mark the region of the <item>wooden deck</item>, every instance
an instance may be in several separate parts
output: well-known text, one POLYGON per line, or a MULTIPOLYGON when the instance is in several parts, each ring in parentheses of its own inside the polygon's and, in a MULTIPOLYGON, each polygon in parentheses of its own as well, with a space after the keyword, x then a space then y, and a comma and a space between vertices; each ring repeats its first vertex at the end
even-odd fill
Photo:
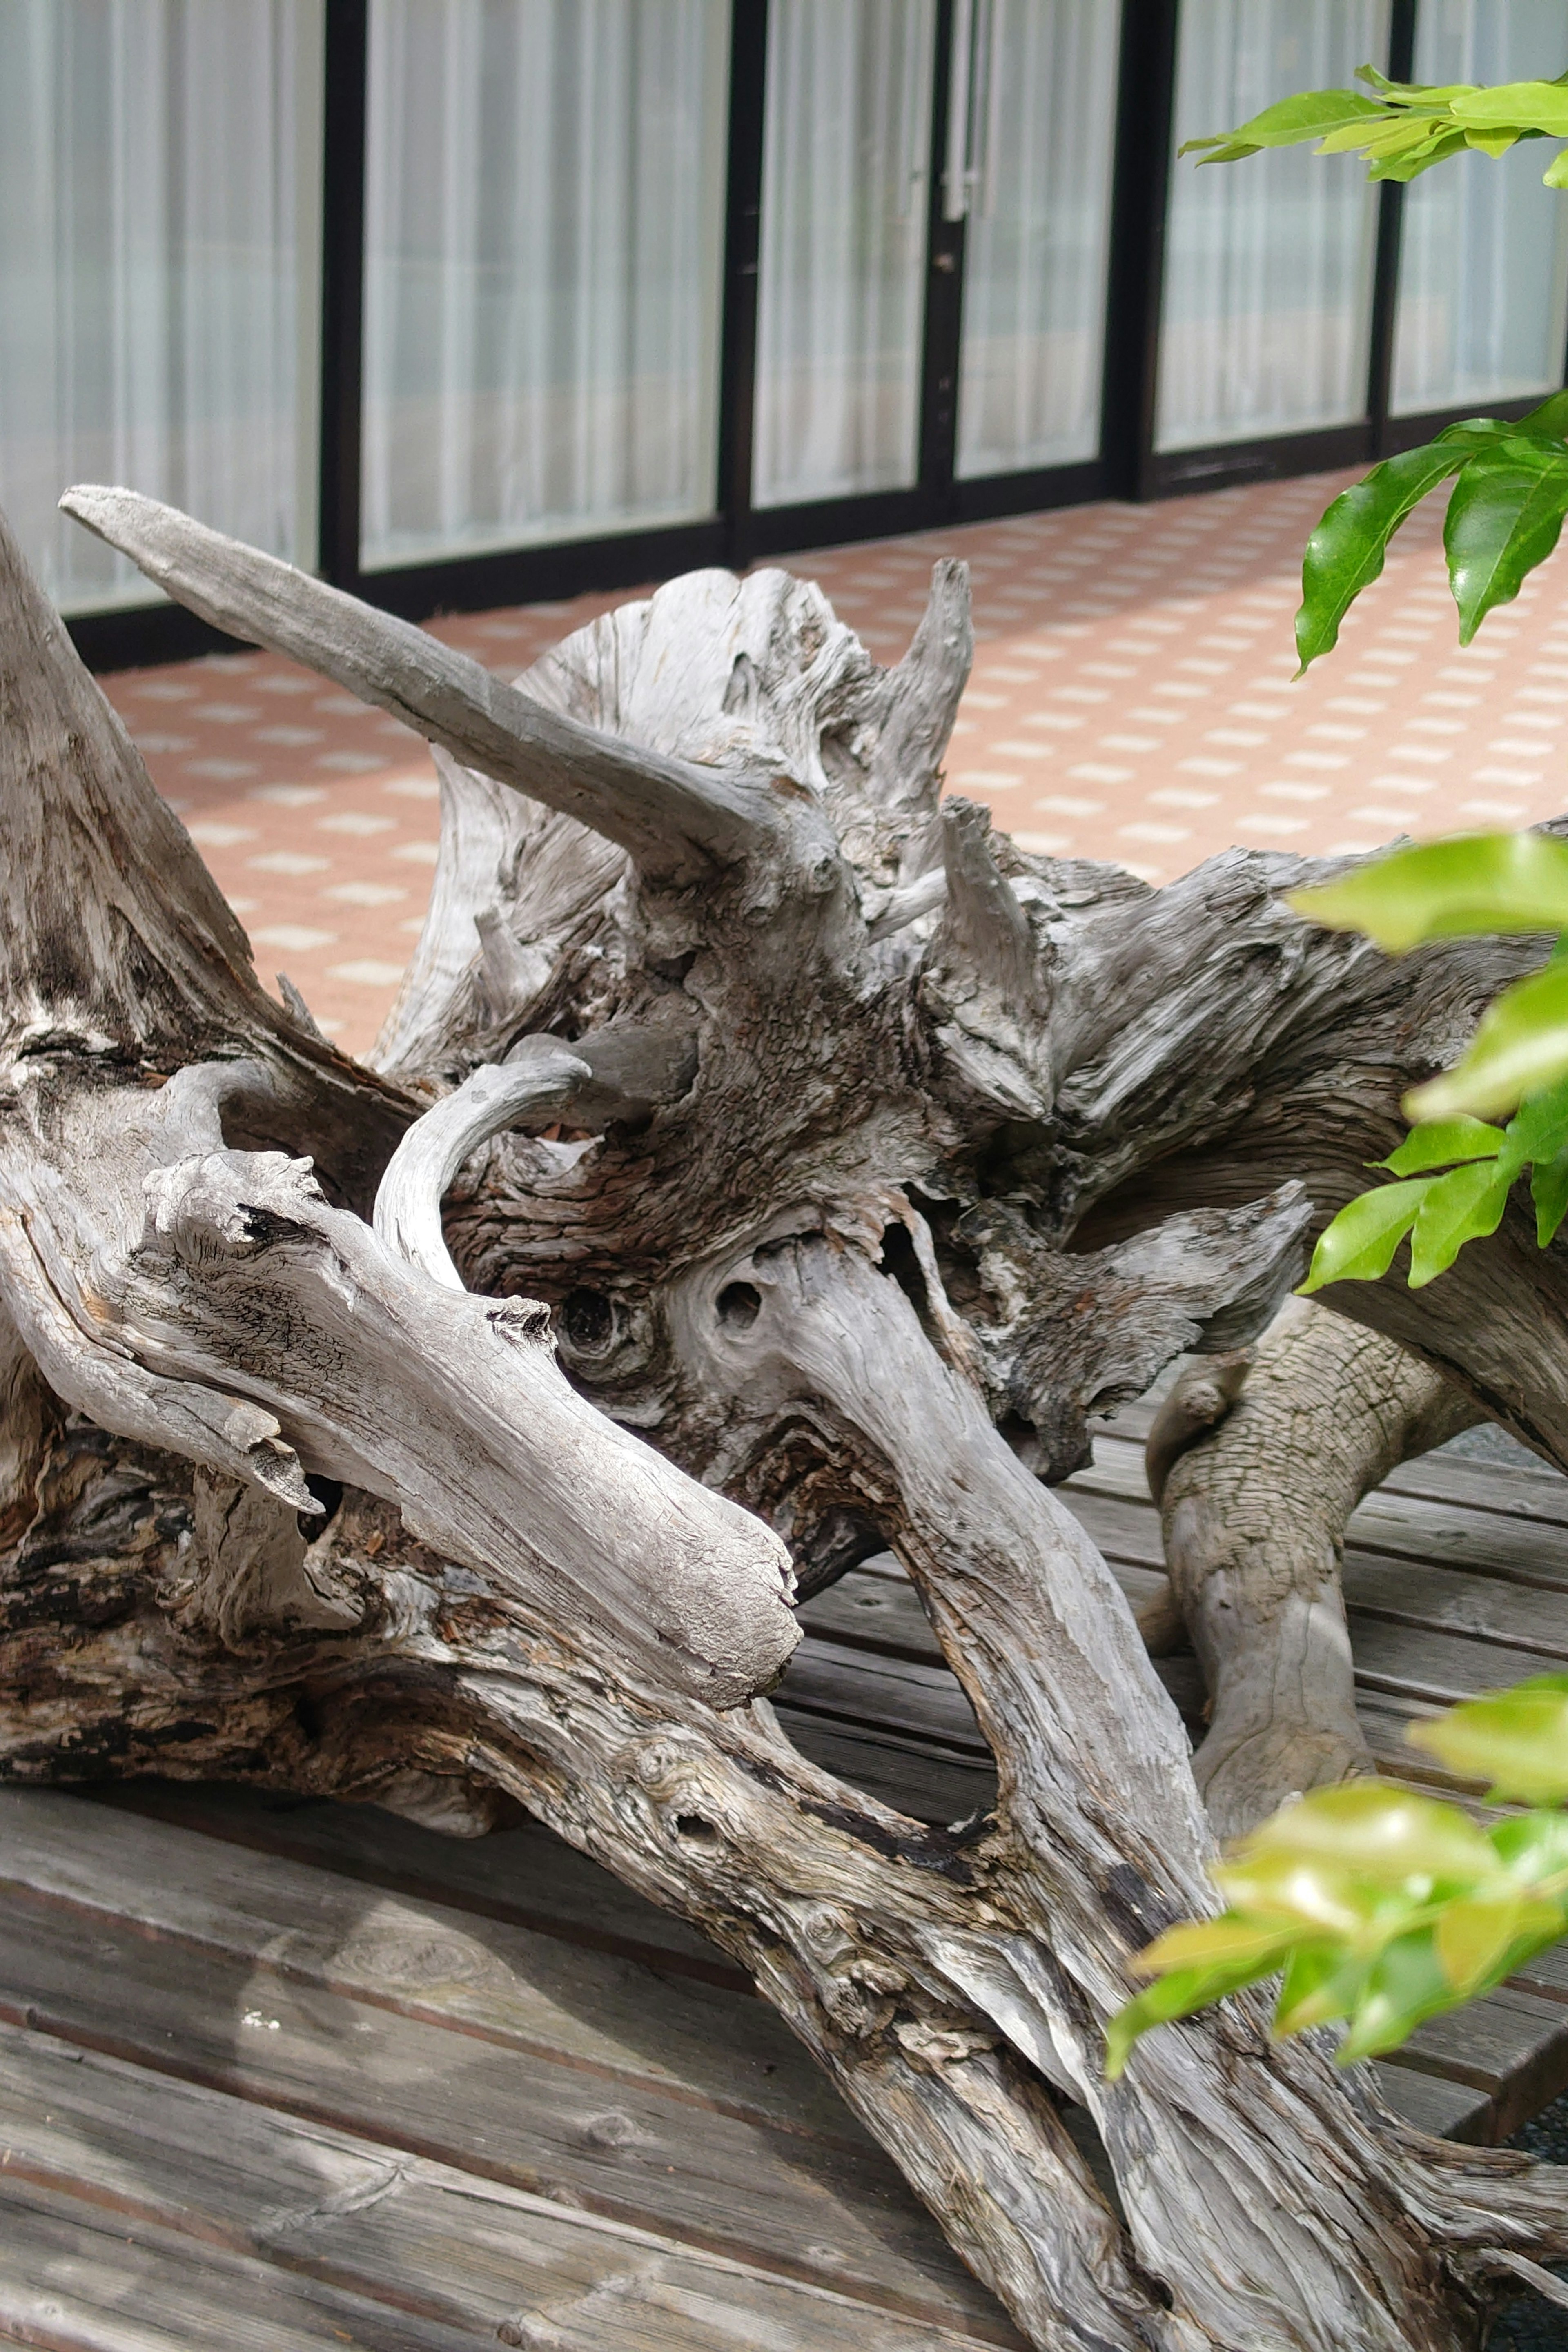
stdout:
MULTIPOLYGON (((102 1795, 0 1790, 0 2338, 76 2352, 355 2346, 377 2352, 512 2344, 538 2352, 937 2352, 1019 2340, 809 2061, 721 1955, 532 1824, 454 1843, 367 1808, 282 1805, 242 1791, 142 1787, 102 1795)), ((1356 1515, 1346 1573, 1365 1724, 1386 1769, 1443 1785, 1401 1736, 1411 1717, 1474 1690, 1568 1663, 1568 1479, 1443 1455, 1406 1466, 1356 1515)), ((820 1760, 926 1819, 952 1821, 988 1802, 990 1760, 905 1580, 887 1560, 858 1570, 803 1611, 810 1633, 777 1701, 793 1737, 820 1760)), ((1382 2074, 1385 2093, 1412 2120, 1471 2139, 1502 2138, 1568 2084, 1568 1947, 1461 2016, 1427 2028, 1382 2074)), ((1135 1597, 1147 1593, 1160 1558, 1133 1412, 1098 1443, 1096 1465, 1062 1490, 1135 1597)), ((1203 1698, 1191 1659, 1162 1669, 1190 1716, 1203 1698)))

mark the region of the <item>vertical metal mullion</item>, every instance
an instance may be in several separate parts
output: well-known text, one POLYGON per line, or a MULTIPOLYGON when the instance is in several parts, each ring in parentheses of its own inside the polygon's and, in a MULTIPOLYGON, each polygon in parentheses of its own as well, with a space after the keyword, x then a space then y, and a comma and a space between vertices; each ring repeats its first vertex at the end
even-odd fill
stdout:
POLYGON ((360 567, 364 227, 369 0, 326 0, 323 127, 319 561, 322 577, 346 589, 357 586, 360 567))
POLYGON ((1101 455, 1108 491, 1113 496, 1136 499, 1152 495, 1163 268, 1176 75, 1179 0, 1123 0, 1111 215, 1101 427, 1101 455))
MULTIPOLYGON (((1387 455, 1389 412, 1397 315, 1401 238, 1405 190, 1403 184, 1386 181, 1380 185, 1369 354, 1368 413, 1374 457, 1387 455)), ((1393 81, 1408 82, 1413 77, 1418 0, 1392 0, 1387 72, 1393 81)))
POLYGON ((725 523, 728 562, 739 571, 750 561, 768 18, 768 0, 732 0, 731 15, 723 305, 721 335, 717 503, 725 523))
POLYGON ((964 217, 950 218, 947 194, 955 15, 954 0, 938 0, 934 12, 930 159, 926 186, 926 260, 921 350, 921 374, 918 438, 918 487, 935 521, 946 519, 954 478, 965 230, 964 217))

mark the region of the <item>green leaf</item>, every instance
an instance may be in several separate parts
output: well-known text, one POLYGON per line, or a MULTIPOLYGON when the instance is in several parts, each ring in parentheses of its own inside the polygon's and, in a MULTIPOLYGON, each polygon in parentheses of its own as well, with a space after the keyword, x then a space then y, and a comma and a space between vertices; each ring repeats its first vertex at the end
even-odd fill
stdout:
POLYGON ((1448 429, 1462 434, 1468 430, 1478 431, 1484 425, 1489 428, 1490 438, 1499 439, 1518 436, 1561 441, 1568 437, 1568 391, 1554 393, 1524 417, 1511 424, 1501 419, 1480 419, 1448 429))
MULTIPOLYGON (((1568 845, 1534 831, 1512 834, 1477 835, 1402 848, 1357 866, 1334 882, 1287 894, 1287 902, 1298 912, 1330 929, 1363 930, 1389 953, 1401 953, 1433 939, 1472 934, 1556 931, 1568 929, 1568 845)), ((1464 1106, 1424 1115, 1434 1118, 1450 1117, 1464 1106)))
POLYGON ((1515 1883, 1532 1895, 1548 1895, 1568 1912, 1568 1812, 1537 1810, 1505 1816, 1493 1823, 1487 1835, 1515 1883))
POLYGON ((1528 1096, 1507 1125, 1499 1163, 1514 1178, 1528 1163, 1550 1163, 1568 1150, 1568 1082, 1528 1096))
POLYGON ((1276 1972, 1279 1961, 1237 1961, 1230 1965, 1177 1970, 1166 1975, 1108 2020, 1105 2074, 1110 2081, 1119 2078, 1134 2042, 1152 2027, 1184 2018, 1231 1992, 1276 1972))
POLYGON ((1496 126, 1534 131, 1550 137, 1568 137, 1568 88, 1556 81, 1527 81, 1480 87, 1456 92, 1450 102, 1453 119, 1468 127, 1496 126))
POLYGON ((1554 1940, 1563 1932, 1563 1913, 1559 1905, 1531 1899, 1518 1888, 1475 1898, 1460 1898, 1445 1906, 1434 1926, 1435 1950, 1440 1966, 1455 1994, 1466 2000, 1487 1990, 1510 1971, 1520 1950, 1554 1940))
POLYGON ((1493 1800, 1551 1805, 1568 1801, 1568 1675, 1534 1677, 1510 1689, 1483 1696, 1409 1728, 1410 1741, 1439 1758, 1450 1769, 1468 1778, 1489 1780, 1493 1800))
POLYGON ((1138 1954, 1130 1965, 1136 1975, 1163 1975, 1177 1970, 1246 1963, 1279 1966, 1278 1957, 1300 1935, 1299 1924, 1292 1920, 1255 1918, 1229 1909, 1216 1918, 1173 1927, 1138 1954))
POLYGON ((1387 1272, 1400 1242, 1413 1225, 1431 1179, 1375 1188, 1342 1207, 1318 1240, 1306 1280, 1300 1285, 1300 1295, 1310 1295, 1330 1283, 1343 1280, 1376 1280, 1387 1272))
POLYGON ((1488 612, 1516 596, 1524 577, 1555 550, 1568 507, 1568 452, 1537 437, 1514 435, 1471 457, 1460 472, 1449 501, 1444 531, 1450 582, 1460 616, 1460 644, 1468 645, 1488 612))
POLYGON ((1369 163, 1368 180, 1374 182, 1387 181, 1398 184, 1406 184, 1438 163, 1465 152, 1469 142, 1463 132, 1450 130, 1435 135, 1427 142, 1391 159, 1374 159, 1369 163))
POLYGON ((1568 965, 1552 965, 1501 992, 1483 1016, 1468 1051, 1455 1069, 1413 1090, 1405 1099, 1405 1114, 1414 1120, 1442 1119, 1463 1114, 1487 1118, 1510 1110, 1525 1097, 1568 1076, 1568 965))
POLYGON ((1426 1123, 1414 1128, 1395 1151, 1377 1165, 1402 1178, 1468 1161, 1494 1158, 1506 1139, 1503 1130, 1490 1124, 1467 1118, 1445 1121, 1426 1123))
POLYGON ((1335 2057, 1342 2067, 1398 2046, 1424 2021, 1458 2004, 1439 1960, 1430 1927, 1397 1938, 1378 1957, 1352 2017, 1350 2029, 1335 2057))
POLYGON ((1423 1287, 1451 1265, 1464 1244, 1495 1232, 1506 1207, 1511 1180, 1492 1160, 1459 1167, 1428 1184, 1412 1231, 1409 1287, 1423 1287))
POLYGON ((1287 1968, 1272 2023, 1276 2035, 1282 2039, 1349 2015, 1359 2001, 1373 1960, 1359 1953, 1347 1953, 1342 1947, 1323 1943, 1300 1945, 1287 1968))
POLYGON ((1387 109, 1351 89, 1300 92, 1272 105, 1232 132, 1187 141, 1177 152, 1182 155, 1198 152, 1205 163, 1240 160, 1263 148, 1282 147, 1321 138, 1342 125, 1358 120, 1384 118, 1387 109))
POLYGON ((1380 1888, 1410 1892, 1423 1900, 1437 1884, 1468 1889, 1497 1875, 1497 1853, 1486 1835, 1457 1807, 1377 1779, 1358 1779, 1318 1789, 1287 1804, 1236 1844, 1212 1874, 1233 1907, 1264 1909, 1259 1869, 1324 1864, 1365 1875, 1380 1888))
POLYGON ((1535 1165, 1531 1173, 1531 1197, 1536 1214, 1537 1239, 1540 1248, 1546 1248, 1556 1234, 1568 1213, 1568 1153, 1554 1160, 1535 1165))
POLYGON ((1296 640, 1301 671, 1335 645, 1341 622, 1355 596, 1382 572, 1389 539, 1424 497, 1467 461, 1463 445, 1441 440, 1387 459, 1331 503, 1310 537, 1303 562, 1303 601, 1296 618, 1296 640))

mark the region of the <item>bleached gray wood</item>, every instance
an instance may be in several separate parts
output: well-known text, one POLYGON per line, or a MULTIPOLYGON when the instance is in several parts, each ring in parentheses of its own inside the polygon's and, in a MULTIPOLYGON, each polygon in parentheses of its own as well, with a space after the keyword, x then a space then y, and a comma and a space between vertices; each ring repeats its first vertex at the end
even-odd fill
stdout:
MULTIPOLYGON (((205 2347, 237 2340, 225 2320, 224 2297, 236 2292, 234 2256, 249 2257, 272 2302, 306 2329, 324 2304, 332 2322, 379 2352, 412 2304, 466 2343, 547 2342, 557 2352, 789 2352, 805 2344, 830 2352, 963 2352, 982 2339, 807 2282, 788 2279, 389 2147, 52 2039, 0 2025, 0 2122, 13 2178, 47 2179, 66 2193, 53 2208, 67 2261, 103 2248, 103 2205, 116 2206, 121 2277, 158 2284, 159 2269, 206 2285, 205 2347), (312 2272, 334 2281, 337 2298, 312 2284, 312 2272), (74 2189, 91 2200, 82 2212, 65 2201, 74 2189)), ((0 2263, 0 2312, 23 2284, 13 2261, 0 2263)), ((983 2340, 1003 2342, 1011 2335, 995 2314, 983 2340)))
POLYGON ((1426 1451, 1482 1418, 1472 1399, 1437 1371, 1375 1332, 1364 1331, 1304 1299, 1294 1299, 1254 1348, 1244 1379, 1215 1397, 1200 1371, 1184 1376, 1160 1410, 1148 1440, 1151 1484, 1161 1505, 1163 1544, 1175 1601, 1203 1668, 1212 1702, 1212 1724, 1193 1762, 1215 1830, 1225 1838, 1249 1831, 1294 1794, 1374 1769, 1359 1727, 1342 1579, 1344 1530, 1355 1507, 1400 1459, 1426 1451))
POLYGON ((749 782, 729 780, 585 730, 501 684, 479 664, 419 630, 255 550, 246 549, 165 505, 132 491, 82 485, 63 494, 61 508, 137 563, 161 588, 217 627, 302 662, 500 781, 588 824, 627 850, 648 876, 687 884, 754 849, 782 849, 788 831, 785 813, 760 776, 749 782))
MULTIPOLYGON (((244 1771, 310 1791, 499 1787, 704 1930, 753 1975, 1038 2347, 1459 2347, 1476 2332, 1475 2265, 1497 2244, 1551 2258, 1568 2240, 1554 2181, 1411 2141, 1315 2048, 1271 2049, 1250 2000, 1150 2039, 1114 2090, 1100 2076, 1101 2031, 1136 1945, 1207 1899, 1208 1836, 1178 1718, 1105 1563, 1026 1465, 1062 1470, 1085 1453, 1084 1416, 1144 1387, 1173 1349, 1244 1347, 1299 1271, 1309 1234, 1392 1138, 1401 1087, 1449 1052, 1531 944, 1449 945, 1397 971, 1363 944, 1310 935, 1277 899, 1295 863, 1233 854, 1156 896, 1111 868, 1029 858, 957 808, 932 827, 940 740, 964 658, 957 581, 943 573, 910 668, 879 673, 811 589, 706 573, 596 625, 534 669, 517 700, 255 558, 108 496, 93 511, 163 543, 170 584, 321 664, 344 675, 631 850, 631 866, 564 817, 499 834, 437 906, 468 928, 397 1008, 394 1085, 332 1063, 311 1093, 320 1041, 279 1043, 209 958, 197 1020, 158 996, 158 1063, 121 929, 88 924, 70 984, 116 1009, 115 1053, 55 988, 45 926, 23 908, 8 970, 49 1009, 0 1131, 0 1282, 43 1373, 99 1425, 53 1425, 37 1454, 37 1517, 16 1548, 5 1660, 9 1770, 244 1771), (1000 1768, 996 1816, 944 1837, 810 1766, 752 1696, 784 1662, 781 1555, 765 1517, 818 1582, 887 1541, 907 1563, 1000 1768), (414 1112, 530 1036, 660 1038, 667 1078, 598 1135, 497 1135, 462 1163, 441 1210, 462 1296, 394 1256, 360 1219, 414 1112), (186 1576, 193 1459, 296 1496, 307 1474, 350 1489, 311 1549, 323 1574, 366 1602, 353 1631, 234 1651, 183 1636, 165 1602, 186 1576), (1115 2209, 1040 2078, 1093 2114, 1118 2185, 1115 2209), (943 890, 910 903, 948 836, 943 890), (544 1307, 574 1391, 552 1386, 544 1307)), ((1524 1334, 1517 1350, 1474 1337, 1460 1261, 1431 1347, 1488 1405, 1549 1450, 1568 1435, 1555 1264, 1511 1255, 1506 1233, 1480 1286, 1524 1334)), ((16 589, 0 618, 11 690, 44 709, 91 695, 16 589)), ((89 792, 59 732, 0 806, 33 856, 46 795, 89 792)), ((41 879, 45 908, 119 886, 74 818, 41 879)), ((186 954, 170 871, 134 867, 134 936, 186 954)), ((146 794, 121 762, 94 808, 146 794)))

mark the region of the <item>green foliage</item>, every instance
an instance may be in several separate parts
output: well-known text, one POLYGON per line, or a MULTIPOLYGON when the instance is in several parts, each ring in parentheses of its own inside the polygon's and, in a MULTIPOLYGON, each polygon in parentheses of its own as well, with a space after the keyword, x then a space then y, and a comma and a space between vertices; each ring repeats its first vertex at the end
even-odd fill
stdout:
POLYGON ((1568 504, 1568 396, 1558 393, 1517 423, 1479 418, 1447 428, 1435 441, 1385 460, 1331 503, 1309 541, 1303 564, 1303 600, 1295 625, 1300 670, 1336 645, 1341 622, 1357 594, 1382 573, 1389 540, 1423 497, 1455 477, 1444 528, 1449 583, 1459 613, 1461 644, 1469 644, 1488 612, 1515 597, 1525 576, 1556 549, 1568 504))
MULTIPOLYGON (((1376 1279, 1388 1271, 1400 1243, 1408 1234, 1411 1243, 1409 1286, 1421 1287, 1449 1266, 1465 1243, 1495 1233, 1513 1185, 1529 1169, 1540 1244, 1544 1247, 1553 1237, 1568 1207, 1568 1079, 1565 1076, 1547 1091, 1529 1098, 1503 1129, 1467 1116, 1445 1116, 1419 1124, 1382 1166, 1404 1181, 1378 1187, 1347 1203, 1321 1235, 1302 1291, 1309 1294, 1336 1281, 1376 1279)), ((1568 965, 1548 968, 1568 983, 1568 965)))
MULTIPOLYGON (((1277 1976, 1276 2034, 1342 2021, 1342 2064, 1398 2046, 1423 2021, 1488 1991, 1568 1927, 1568 1675, 1480 1697, 1414 1728, 1408 1736, 1458 1773, 1490 1782, 1491 1799, 1532 1808, 1482 1830, 1458 1809, 1373 1780, 1343 1784, 1296 1800, 1235 1848, 1213 1874, 1227 1906, 1219 1917, 1173 1927, 1137 1958, 1134 1971, 1152 1981, 1108 2024, 1107 2074, 1120 2074, 1138 2037, 1242 1988, 1277 1976)), ((1412 1287, 1435 1279, 1468 1241, 1495 1232, 1513 1186, 1529 1171, 1539 1242, 1544 1248, 1568 1214, 1568 845, 1531 833, 1448 841, 1395 852, 1289 902, 1311 920, 1367 934, 1391 954, 1448 937, 1493 932, 1558 934, 1552 961, 1493 1002, 1460 1065, 1405 1097, 1415 1129, 1381 1166, 1394 1179, 1347 1204, 1321 1237, 1304 1289, 1384 1276, 1408 1235, 1412 1287)), ((1389 539, 1425 496, 1452 479, 1444 540, 1463 643, 1556 546, 1568 509, 1568 392, 1518 423, 1475 419, 1380 466, 1328 508, 1308 546, 1296 637, 1301 669, 1333 646, 1349 604, 1383 570, 1389 539)), ((1374 98, 1346 90, 1298 94, 1224 137, 1188 143, 1212 163, 1315 139, 1321 153, 1359 152, 1373 179, 1405 180, 1468 148, 1500 155, 1522 138, 1568 137, 1568 79, 1494 88, 1398 86, 1363 67, 1374 98)), ((1568 187, 1568 150, 1546 172, 1548 184, 1568 187)))
MULTIPOLYGON (((1187 142, 1181 153, 1197 152, 1206 163, 1237 161, 1260 151, 1317 141, 1319 153, 1357 153, 1366 158, 1370 179, 1407 182, 1435 164, 1468 149, 1499 157, 1521 139, 1568 138, 1568 79, 1484 87, 1468 85, 1436 86, 1395 83, 1368 65, 1356 75, 1375 95, 1342 89, 1296 94, 1270 107, 1231 133, 1187 142)), ((1568 185, 1568 156, 1558 155, 1543 175, 1552 186, 1568 185)))
POLYGON ((1474 835, 1397 850, 1358 866, 1337 881, 1291 893, 1288 901, 1296 911, 1330 929, 1363 931, 1388 953, 1399 954, 1436 939, 1499 933, 1557 933, 1568 929, 1568 845, 1544 833, 1474 835))
MULTIPOLYGON (((1557 394, 1520 423, 1483 418, 1451 426, 1432 443, 1385 460, 1330 506, 1308 544, 1296 634, 1301 669, 1332 647, 1351 602, 1382 572, 1389 539, 1421 499, 1454 477, 1444 532, 1450 583, 1459 613, 1461 643, 1468 645, 1488 613, 1516 596, 1523 578, 1555 550, 1568 508, 1568 394, 1557 394)), ((1275 104, 1231 133, 1186 142, 1204 164, 1237 161, 1263 150, 1316 141, 1319 154, 1358 153, 1366 159, 1371 178, 1407 181, 1448 157, 1474 149, 1497 157, 1522 139, 1568 138, 1568 81, 1441 87, 1394 83, 1369 66, 1358 74, 1374 94, 1342 89, 1300 93, 1275 104)), ((1567 149, 1555 157, 1545 175, 1548 185, 1568 186, 1567 149)))
POLYGON ((1491 1780, 1494 1799, 1518 1799, 1535 1808, 1481 1829, 1458 1808, 1376 1780, 1354 1780, 1298 1799, 1231 1849, 1213 1874, 1227 1906, 1216 1919, 1174 1927, 1136 1958, 1135 1972, 1154 1980, 1108 2025, 1107 2074, 1119 2075, 1136 2040, 1153 2026, 1187 2016, 1241 1987, 1280 1976, 1273 2028, 1279 2037, 1343 2020, 1341 2064, 1397 2047, 1421 2021, 1487 1991, 1568 1931, 1568 1814, 1557 1809, 1568 1799, 1568 1675, 1555 1675, 1471 1701, 1413 1729, 1410 1738, 1457 1771, 1491 1780))
MULTIPOLYGON (((1540 1245, 1551 1242, 1568 1210, 1568 961, 1560 950, 1543 970, 1503 991, 1487 1011, 1460 1064, 1407 1095, 1405 1108, 1419 1124, 1382 1167, 1395 1179, 1346 1204, 1320 1238, 1303 1290, 1310 1293, 1333 1281, 1378 1279, 1388 1271, 1402 1240, 1411 1237, 1409 1285, 1420 1287, 1449 1267, 1464 1244, 1496 1232, 1512 1187, 1529 1170, 1540 1245), (1505 1129, 1486 1123, 1508 1111, 1514 1114, 1505 1129)), ((1295 909, 1331 928, 1361 930, 1389 952, 1401 953, 1436 939, 1483 933, 1568 932, 1568 845, 1542 833, 1465 837, 1401 849, 1358 867, 1336 882, 1290 895, 1295 909)))

